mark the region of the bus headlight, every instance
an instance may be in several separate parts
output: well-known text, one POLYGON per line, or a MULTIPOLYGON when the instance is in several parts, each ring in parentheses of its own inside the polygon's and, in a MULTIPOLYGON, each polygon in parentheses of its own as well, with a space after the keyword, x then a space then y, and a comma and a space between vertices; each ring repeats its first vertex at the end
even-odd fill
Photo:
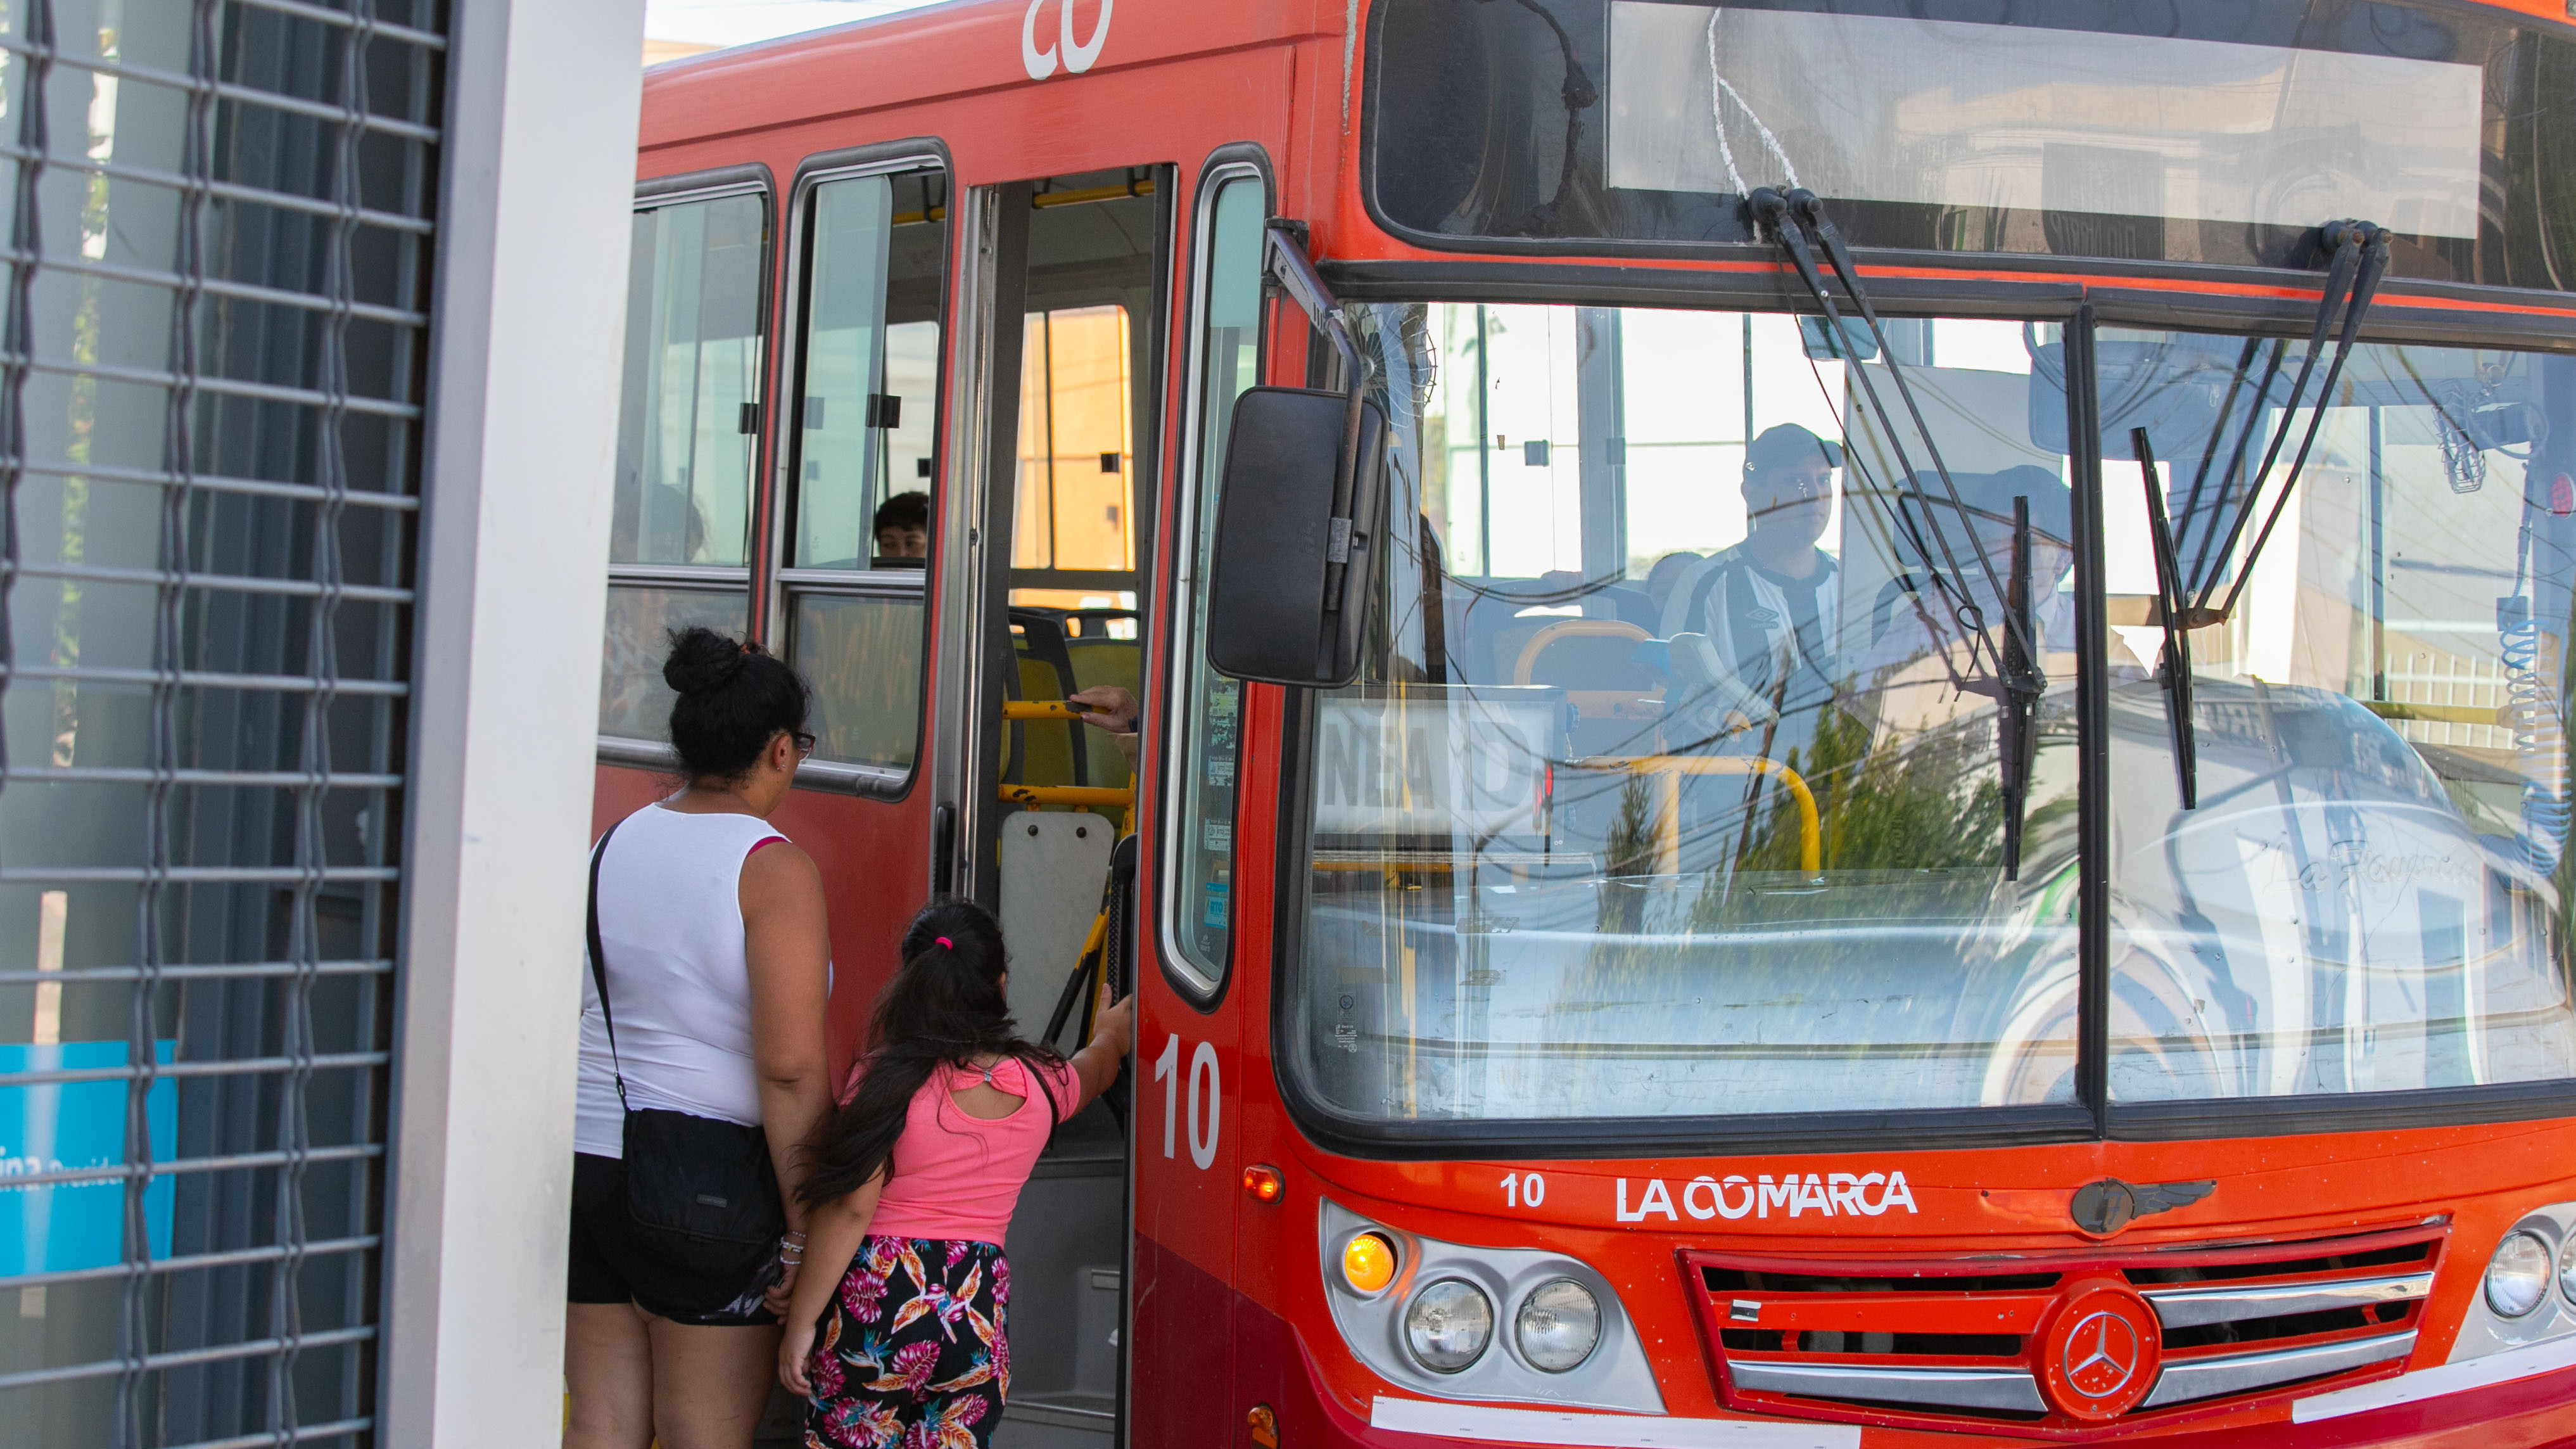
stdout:
POLYGON ((1599 1302, 1589 1289, 1570 1279, 1559 1278, 1537 1287, 1524 1299, 1516 1317, 1516 1337, 1522 1356, 1533 1366, 1553 1374, 1568 1371, 1585 1362, 1600 1338, 1602 1316, 1599 1302))
POLYGON ((1421 1366, 1439 1373, 1456 1373, 1472 1365, 1483 1353, 1492 1335, 1494 1316, 1492 1302, 1481 1289, 1465 1281, 1452 1278, 1430 1283, 1415 1294, 1404 1315, 1408 1348, 1421 1366))
POLYGON ((2558 1266, 2558 1281, 2561 1293, 2571 1305, 2576 1305, 2576 1234, 2571 1234, 2560 1252, 2558 1266))
POLYGON ((1547 1249, 1474 1246, 1425 1237, 1350 1212, 1323 1194, 1315 1199, 1319 1284, 1342 1344, 1361 1365, 1402 1391, 1443 1400, 1534 1404, 1650 1415, 1667 1413, 1646 1345, 1622 1307, 1620 1290, 1587 1262, 1547 1249))
POLYGON ((2551 1255, 2545 1242, 2528 1230, 2518 1230, 2505 1236, 2494 1252, 2485 1275, 2484 1294, 2489 1308, 2505 1318, 2520 1318, 2532 1312, 2545 1298, 2552 1273, 2551 1255))

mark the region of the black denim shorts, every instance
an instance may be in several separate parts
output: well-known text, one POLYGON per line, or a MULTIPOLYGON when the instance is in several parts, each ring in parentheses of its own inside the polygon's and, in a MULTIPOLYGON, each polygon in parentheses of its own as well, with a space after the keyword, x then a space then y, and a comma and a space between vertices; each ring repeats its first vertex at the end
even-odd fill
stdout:
POLYGON ((576 1304, 633 1304, 650 1314, 684 1324, 712 1326, 763 1326, 778 1320, 759 1300, 776 1275, 775 1263, 749 1283, 706 1283, 702 1271, 664 1257, 637 1240, 629 1222, 623 1164, 618 1158, 576 1153, 571 1209, 568 1302, 576 1304), (712 1313, 675 1310, 673 1304, 715 1301, 731 1299, 726 1307, 712 1313))

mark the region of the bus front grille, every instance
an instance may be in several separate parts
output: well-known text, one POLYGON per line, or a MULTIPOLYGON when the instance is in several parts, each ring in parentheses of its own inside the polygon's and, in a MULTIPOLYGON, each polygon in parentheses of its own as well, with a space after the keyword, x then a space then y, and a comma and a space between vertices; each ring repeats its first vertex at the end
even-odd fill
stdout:
POLYGON ((1974 1259, 1832 1259, 1724 1252, 1684 1254, 1685 1269, 1705 1324, 1721 1398, 1734 1409, 1897 1426, 1981 1428, 2055 1439, 2091 1439, 2292 1392, 2305 1393, 2398 1371, 2413 1348, 2448 1227, 2433 1222, 2356 1235, 2262 1243, 2172 1244, 1974 1259))

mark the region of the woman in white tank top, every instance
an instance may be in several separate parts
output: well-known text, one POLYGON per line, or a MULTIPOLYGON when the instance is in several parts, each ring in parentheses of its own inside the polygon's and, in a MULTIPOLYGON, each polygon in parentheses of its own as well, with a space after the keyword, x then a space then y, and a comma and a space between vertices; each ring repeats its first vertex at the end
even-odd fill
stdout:
POLYGON ((809 693, 791 669, 760 649, 696 627, 675 635, 664 678, 678 693, 670 729, 688 786, 614 825, 596 856, 596 935, 609 998, 606 1019, 591 972, 584 973, 567 1323, 567 1449, 747 1449, 766 1399, 778 1342, 775 1312, 792 1289, 805 1211, 795 1198, 791 1157, 829 1103, 824 1037, 829 937, 820 875, 808 856, 768 824, 814 741, 805 731, 809 693), (774 1266, 741 1282, 711 1283, 706 1267, 665 1257, 633 1233, 620 1154, 626 1110, 661 1110, 764 1130, 790 1219, 774 1266))

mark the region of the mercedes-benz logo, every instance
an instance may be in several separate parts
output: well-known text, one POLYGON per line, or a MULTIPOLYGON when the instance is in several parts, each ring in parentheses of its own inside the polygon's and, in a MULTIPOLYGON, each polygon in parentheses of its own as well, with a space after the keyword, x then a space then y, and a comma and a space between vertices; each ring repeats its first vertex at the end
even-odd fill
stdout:
POLYGON ((2152 1391, 2161 1373, 2162 1353, 2158 1320, 2152 1308, 2123 1280, 2104 1271, 2080 1275, 2067 1286, 2063 1306, 2054 1317, 2037 1356, 2045 1397, 2057 1410, 2077 1420, 2100 1423, 2121 1417, 2152 1391))
POLYGON ((2141 1356, 2138 1333, 2122 1314, 2106 1308, 2086 1314, 2067 1337, 2062 1352, 2062 1367, 2068 1386, 2089 1399, 2107 1399, 2122 1392, 2136 1372, 2141 1356))

